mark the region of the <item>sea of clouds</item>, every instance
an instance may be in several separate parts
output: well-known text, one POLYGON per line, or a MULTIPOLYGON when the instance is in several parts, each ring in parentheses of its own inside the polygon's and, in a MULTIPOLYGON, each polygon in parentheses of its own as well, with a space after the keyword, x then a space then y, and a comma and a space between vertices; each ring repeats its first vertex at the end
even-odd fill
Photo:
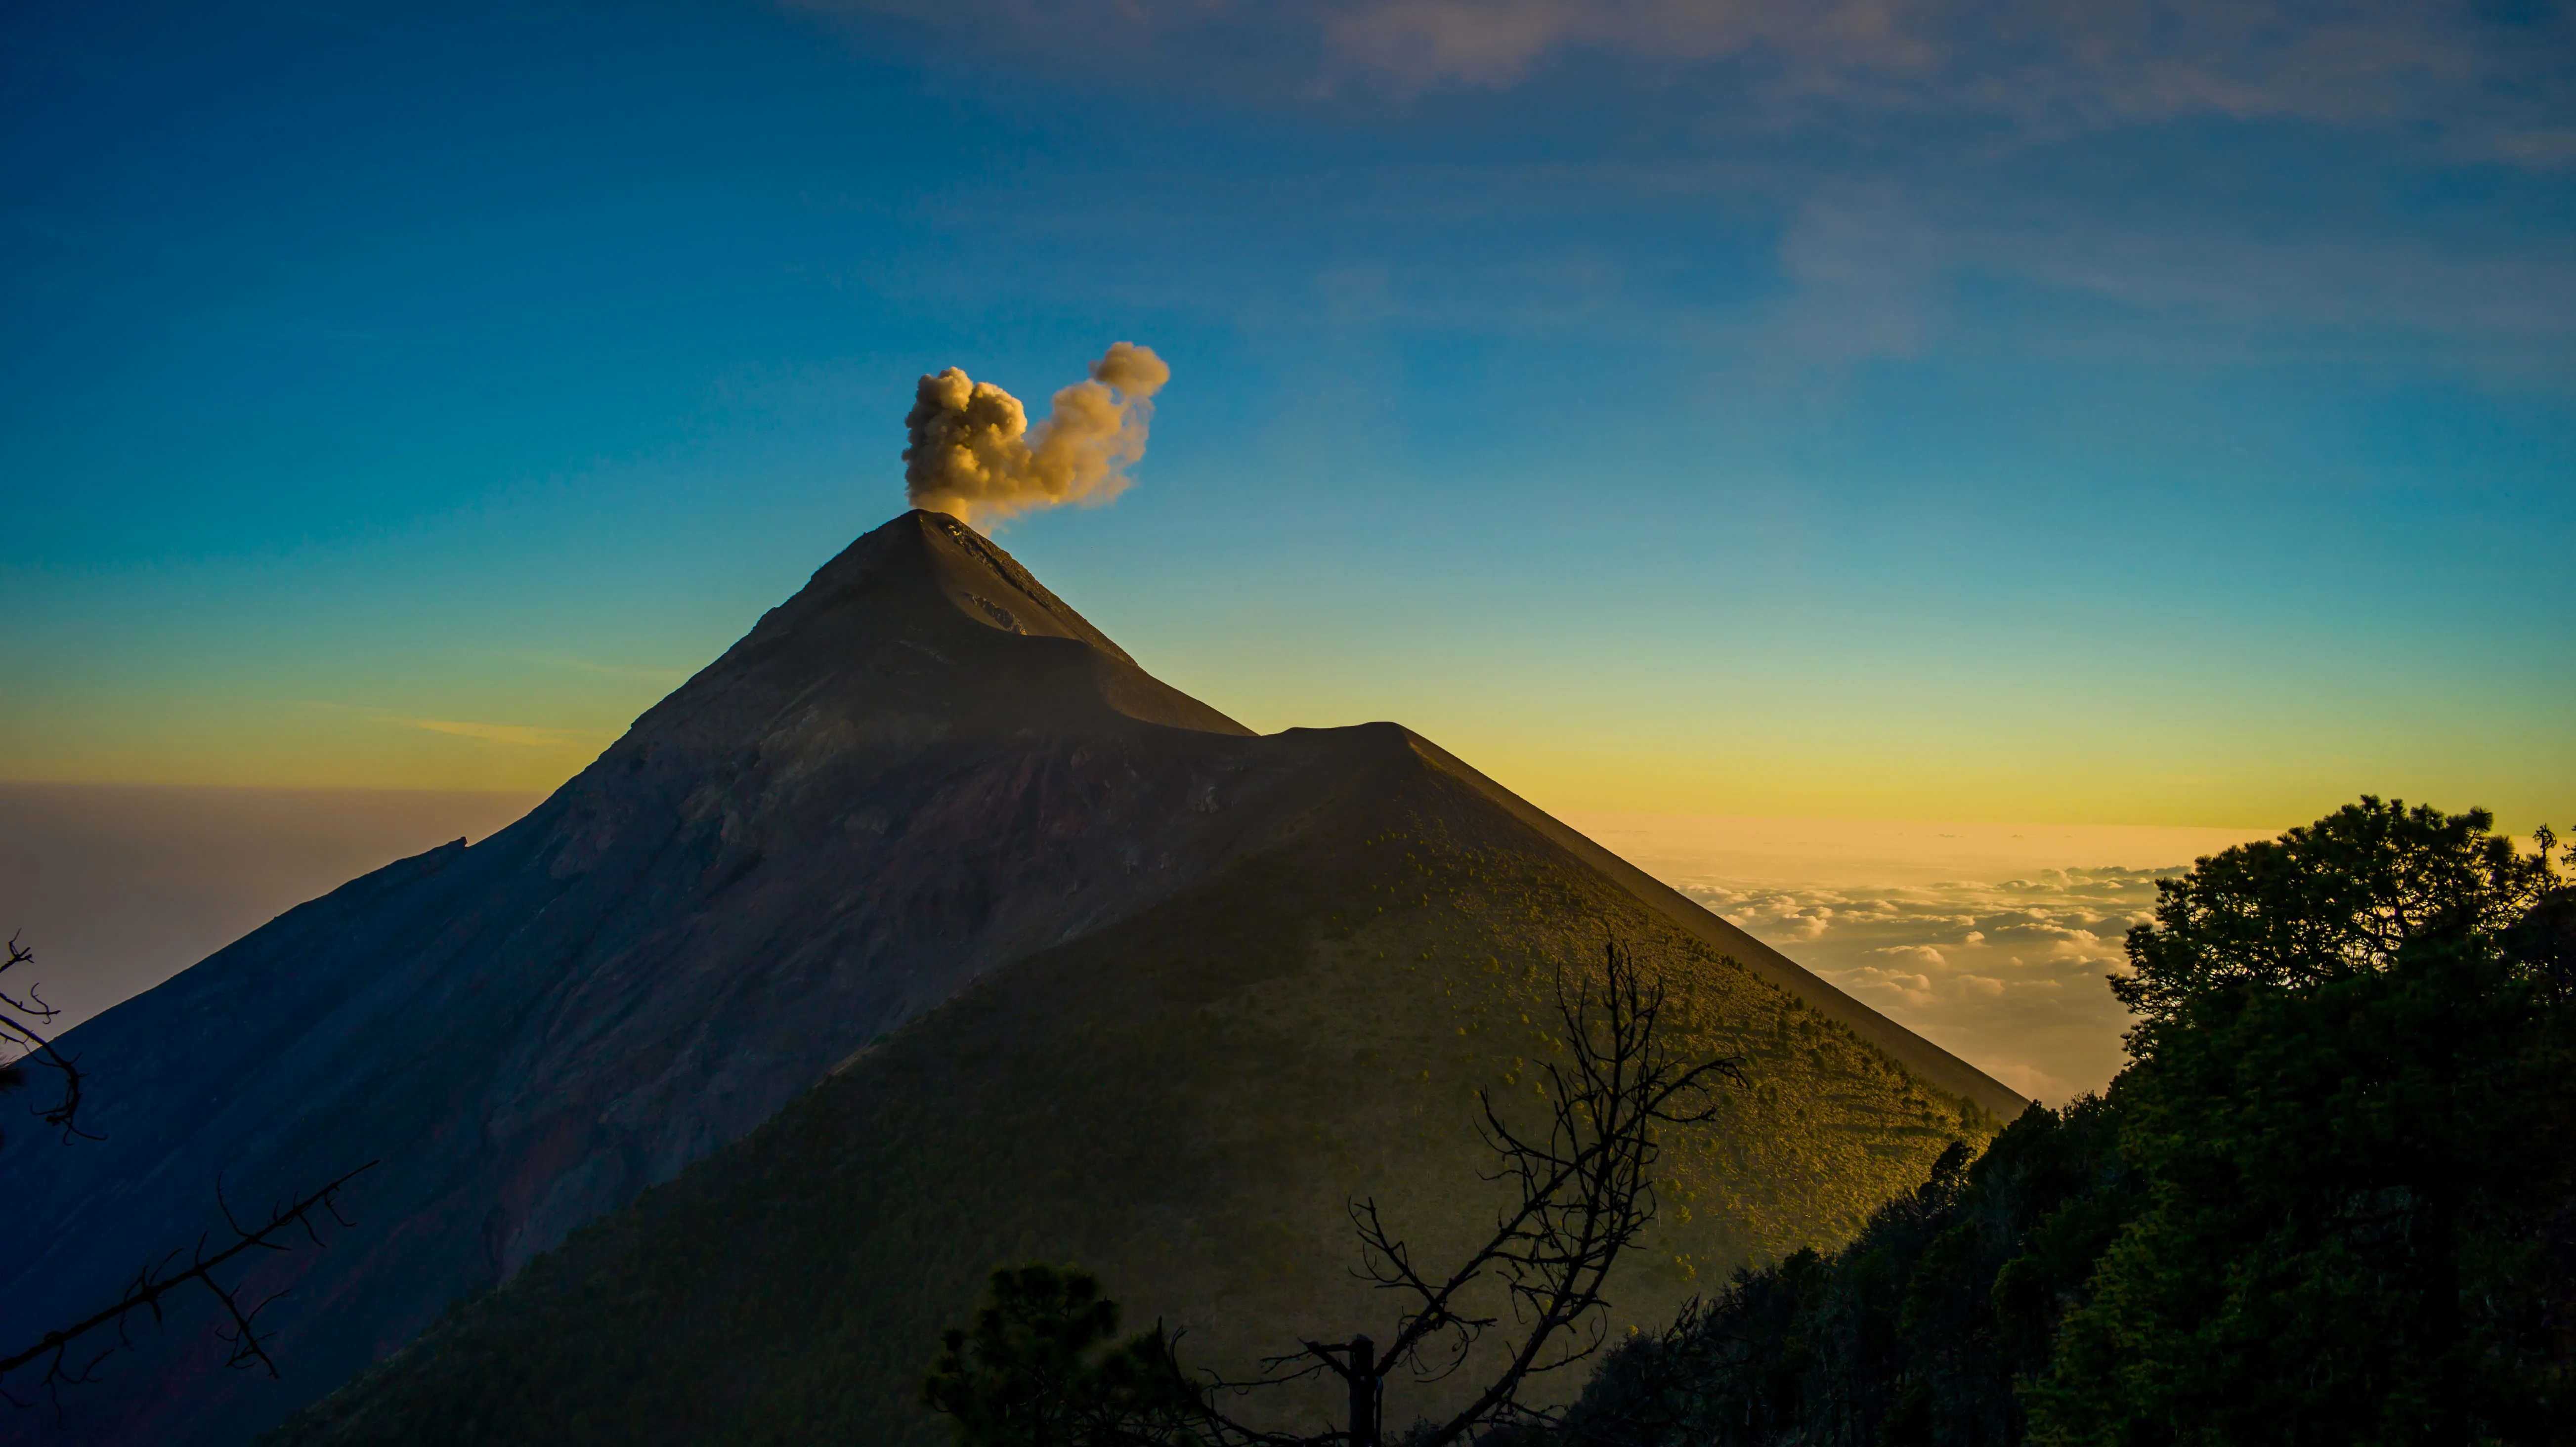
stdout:
POLYGON ((2153 916, 2159 879, 2179 877, 2197 859, 2270 832, 2259 829, 1847 820, 1578 813, 1565 816, 1575 827, 1882 1013, 1969 1061, 2018 1091, 2053 1105, 2103 1087, 2127 1061, 2122 1040, 2130 1019, 2109 989, 2109 978, 2126 971, 2125 935, 2153 916))
POLYGON ((1890 885, 1791 888, 1755 881, 1710 878, 1673 881, 1687 894, 1865 1002, 1973 1060, 2024 1094, 2054 1103, 2101 1086, 2125 1063, 2120 1039, 2128 1018, 2108 988, 2108 978, 2125 970, 2124 934, 2152 916, 2156 879, 2183 871, 2104 867, 2039 870, 2022 877, 1890 885))

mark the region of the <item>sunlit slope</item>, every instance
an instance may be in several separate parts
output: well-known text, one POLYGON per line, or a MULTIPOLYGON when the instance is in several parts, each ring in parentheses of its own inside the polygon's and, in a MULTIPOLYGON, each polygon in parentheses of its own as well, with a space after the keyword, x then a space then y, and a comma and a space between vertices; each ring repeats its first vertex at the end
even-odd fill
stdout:
MULTIPOLYGON (((1672 1138, 1663 1225, 1633 1258, 1614 1295, 1626 1320, 1655 1321, 1740 1262, 1847 1236, 1871 1207, 1916 1181, 1946 1141, 1992 1128, 1977 1106, 1941 1092, 1498 805, 1484 786, 1399 728, 1380 725, 1265 740, 1304 755, 1312 805, 1261 847, 1145 911, 1001 969, 873 1046, 765 1126, 530 1267, 278 1434, 291 1443, 944 1441, 912 1396, 940 1326, 965 1319, 991 1266, 1030 1258, 1080 1262, 1100 1272, 1136 1322, 1185 1325, 1188 1358, 1238 1371, 1305 1336, 1387 1331, 1392 1302, 1355 1282, 1347 1200, 1373 1194, 1432 1262, 1491 1220, 1471 1093, 1478 1086, 1535 1120, 1531 1066, 1548 1054, 1553 966, 1594 959, 1606 933, 1631 942, 1670 982, 1676 1047, 1745 1056, 1750 1085, 1728 1093, 1719 1121, 1672 1138)), ((1397 1385, 1390 1414, 1428 1410, 1441 1390, 1397 1385)))

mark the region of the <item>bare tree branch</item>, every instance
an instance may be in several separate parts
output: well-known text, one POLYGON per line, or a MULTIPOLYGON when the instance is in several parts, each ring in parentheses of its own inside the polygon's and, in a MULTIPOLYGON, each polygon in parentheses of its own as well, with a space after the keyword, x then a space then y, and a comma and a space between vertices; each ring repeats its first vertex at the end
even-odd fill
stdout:
POLYGON ((1463 1315, 1454 1303, 1478 1279, 1497 1282, 1512 1306, 1513 1334, 1503 1368, 1473 1401, 1421 1440, 1423 1447, 1445 1447, 1486 1426, 1546 1416, 1519 1401, 1527 1379, 1591 1357, 1607 1337, 1605 1281, 1620 1255, 1655 1218, 1659 1126, 1703 1123, 1717 1113, 1716 1082, 1743 1083, 1740 1060, 1725 1057, 1686 1065, 1659 1037, 1666 994, 1616 941, 1606 943, 1601 981, 1558 975, 1555 994, 1572 1062, 1545 1065, 1551 1111, 1545 1135, 1517 1131, 1480 1090, 1483 1136, 1502 1161, 1496 1176, 1517 1186, 1518 1206, 1502 1213, 1488 1242, 1435 1289, 1423 1280, 1369 1208, 1362 1238, 1371 1276, 1382 1286, 1416 1298, 1379 1367, 1380 1375, 1402 1364, 1420 1376, 1445 1376, 1479 1335, 1500 1322, 1463 1315), (1424 1371, 1424 1348, 1444 1334, 1457 1346, 1450 1363, 1424 1371))
MULTIPOLYGON (((0 1360, 0 1379, 41 1361, 46 1369, 34 1384, 59 1406, 59 1387, 84 1383, 105 1358, 132 1341, 128 1326, 138 1314, 148 1315, 155 1325, 164 1320, 163 1299, 195 1282, 215 1297, 224 1316, 216 1334, 229 1345, 227 1365, 237 1369, 262 1369, 274 1377, 279 1371, 265 1344, 274 1333, 263 1333, 257 1324, 260 1313, 288 1293, 281 1290, 246 1305, 241 1282, 226 1286, 216 1275, 218 1269, 252 1250, 283 1252, 293 1248, 277 1239, 299 1229, 317 1249, 325 1244, 316 1217, 324 1216, 343 1229, 355 1225, 340 1210, 339 1191, 379 1162, 371 1160, 298 1200, 272 1209, 265 1223, 253 1228, 236 1219, 218 1184, 218 1202, 234 1240, 209 1255, 204 1236, 187 1253, 187 1266, 173 1271, 182 1254, 176 1250, 140 1269, 114 1303, 75 1324, 49 1332, 36 1343, 0 1360), (112 1328, 117 1341, 90 1355, 76 1354, 75 1347, 112 1328)), ((0 1387, 0 1395, 19 1408, 33 1404, 0 1387)))
POLYGON ((1506 1342, 1501 1369, 1467 1406, 1414 1441, 1421 1447, 1449 1447, 1488 1427, 1550 1418, 1520 1399, 1529 1379, 1592 1357, 1607 1340, 1605 1283, 1614 1264, 1657 1214, 1654 1169, 1661 1154, 1660 1127, 1703 1123, 1717 1114, 1719 1082, 1746 1083, 1738 1057, 1684 1063, 1661 1037, 1665 992, 1618 942, 1609 941, 1599 980, 1560 970, 1554 989, 1570 1061, 1544 1065, 1549 1117, 1543 1134, 1519 1130, 1479 1090, 1480 1133, 1499 1161, 1487 1180, 1512 1184, 1516 1203, 1498 1212, 1493 1234, 1452 1271, 1428 1274, 1371 1198, 1349 1206, 1363 1256, 1356 1274, 1405 1300, 1393 1339, 1379 1352, 1364 1336, 1347 1343, 1304 1342, 1300 1351, 1264 1361, 1264 1376, 1248 1383, 1210 1382, 1236 1391, 1306 1379, 1328 1369, 1355 1386, 1349 1431, 1293 1440, 1257 1433, 1212 1412, 1209 1440, 1227 1442, 1342 1442, 1377 1447, 1377 1394, 1385 1377, 1401 1369, 1419 1384, 1440 1380, 1462 1369, 1481 1340, 1498 1331, 1506 1342), (1511 1318, 1465 1303, 1499 1288, 1511 1318))
MULTIPOLYGON (((1381 1447, 1385 1378, 1400 1367, 1421 1383, 1457 1373, 1482 1341, 1502 1341, 1501 1364, 1483 1388, 1449 1419, 1406 1438, 1418 1447, 1449 1447, 1491 1429, 1556 1417, 1521 1400, 1530 1379, 1594 1356, 1608 1335, 1606 1279, 1623 1252, 1654 1219, 1661 1127, 1705 1122, 1717 1114, 1719 1082, 1745 1083, 1738 1058, 1684 1062, 1661 1036, 1665 993, 1616 941, 1608 941, 1600 976, 1560 970, 1555 999, 1568 1060, 1544 1066, 1549 1114, 1543 1131, 1519 1128, 1479 1091, 1479 1130, 1498 1160, 1487 1180, 1511 1185, 1514 1204, 1497 1212, 1493 1233, 1454 1270, 1429 1272, 1371 1199, 1347 1207, 1362 1245, 1357 1275, 1400 1300, 1395 1334, 1383 1349, 1363 1334, 1342 1342, 1300 1341, 1299 1350, 1267 1359, 1249 1381, 1186 1374, 1162 1328, 1118 1349, 1118 1389, 1104 1392, 1096 1384, 1077 1439, 1088 1447, 1381 1447), (1219 1409, 1219 1398, 1318 1379, 1329 1371, 1350 1389, 1346 1429, 1315 1436, 1256 1429, 1219 1409)), ((953 1353, 965 1334, 949 1334, 953 1353)))
MULTIPOLYGON (((15 991, 0 986, 0 1071, 6 1071, 6 1086, 21 1083, 23 1069, 29 1062, 53 1070, 61 1079, 61 1092, 52 1105, 35 1112, 47 1125, 63 1131, 67 1140, 74 1135, 97 1140, 78 1129, 76 1118, 82 1099, 82 1077, 73 1058, 60 1053, 46 1031, 62 1011, 41 999, 38 986, 29 985, 15 991)), ((15 933, 7 942, 7 958, 0 962, 0 976, 34 960, 34 952, 15 933)))

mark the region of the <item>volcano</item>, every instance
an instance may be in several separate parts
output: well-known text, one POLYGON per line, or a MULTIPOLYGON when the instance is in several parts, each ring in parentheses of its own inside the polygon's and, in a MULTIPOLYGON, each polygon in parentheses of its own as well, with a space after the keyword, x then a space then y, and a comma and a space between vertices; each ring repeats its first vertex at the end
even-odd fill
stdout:
MULTIPOLYGON (((1136 1311, 1191 1325, 1193 1349, 1227 1362, 1362 1318, 1342 1203, 1363 1193, 1426 1222, 1426 1242, 1482 1211, 1470 1091, 1527 1092, 1553 966, 1625 938, 1665 976, 1686 1045, 1744 1056, 1749 1080, 1720 1120, 1670 1147, 1666 1213, 1617 1300, 1644 1322, 1747 1259, 1841 1239, 1954 1138, 1982 1136, 2026 1102, 1392 723, 1261 736, 1153 678, 989 540, 947 515, 913 511, 861 538, 526 818, 470 848, 459 842, 353 880, 73 1032, 102 1141, 69 1145, 14 1131, 4 1150, 20 1244, 0 1288, 11 1338, 85 1314, 149 1258, 219 1225, 212 1189, 260 1203, 380 1160, 348 1197, 357 1226, 261 1266, 283 1379, 223 1371, 207 1318, 180 1313, 63 1402, 76 1441, 239 1444, 331 1393, 287 1426, 292 1441, 939 1441, 911 1394, 940 1324, 964 1318, 989 1267, 1009 1259, 1081 1260, 1136 1311)), ((13 1434, 64 1440, 22 1414, 13 1434)))

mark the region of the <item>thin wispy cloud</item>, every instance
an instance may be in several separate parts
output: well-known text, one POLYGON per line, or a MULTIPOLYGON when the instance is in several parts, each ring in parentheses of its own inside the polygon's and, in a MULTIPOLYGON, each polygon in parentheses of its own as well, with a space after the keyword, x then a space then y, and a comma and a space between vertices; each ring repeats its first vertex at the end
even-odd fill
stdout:
POLYGON ((1362 0, 1285 8, 1225 0, 962 0, 787 0, 792 10, 887 21, 949 39, 970 38, 980 63, 1000 54, 1115 71, 1184 69, 1243 94, 1321 101, 1372 88, 1406 95, 1525 86, 1563 65, 1607 61, 1664 81, 1724 68, 1735 93, 1780 114, 1853 108, 1982 113, 2041 128, 2156 123, 2199 116, 2434 126, 2494 159, 2557 166, 2576 152, 2566 65, 2576 27, 2564 12, 2416 0, 2121 0, 2075 6, 2020 0, 1362 0))
POLYGON ((1919 355, 1937 332, 1965 326, 1944 305, 1962 287, 2001 280, 2166 321, 2165 327, 2056 335, 2054 345, 2102 355, 2153 355, 2173 345, 2172 323, 2186 319, 2227 334, 2237 355, 2310 355, 2324 347, 2355 361, 2395 348, 2401 356, 2563 391, 2568 353, 2576 341, 2576 259, 2547 237, 2485 237, 2475 247, 2352 224, 2277 222, 2259 230, 2186 215, 2147 218, 2050 208, 1995 191, 1879 181, 1822 184, 1800 201, 1777 246, 1781 273, 1791 284, 1771 319, 1777 353, 1821 361, 1919 355))
POLYGON ((1117 211, 1094 210, 1087 178, 1016 178, 1008 188, 958 191, 922 203, 926 221, 954 244, 887 261, 880 285, 925 309, 1088 286, 1142 309, 1181 310, 1267 334, 1437 333, 1531 343, 1572 338, 1740 360, 1755 380, 1796 368, 1933 357, 1960 345, 2116 363, 2263 364, 2333 357, 2341 364, 2429 368, 2518 391, 2564 392, 2576 377, 2576 258, 2556 232, 2505 225, 2452 236, 2461 218, 2389 218, 2374 197, 2337 194, 2244 217, 2231 180, 2152 179, 2114 205, 2068 204, 2015 168, 1840 174, 1823 165, 1671 158, 1596 168, 1551 163, 1358 163, 1312 174, 1162 173, 1125 182, 1117 211), (1685 215, 1716 262, 1663 239, 1685 215), (1041 242, 1005 266, 984 238, 1041 242), (2001 288, 2034 301, 2028 309, 1979 304, 2001 288))
POLYGON ((2159 120, 2202 114, 2372 122, 2424 116, 2432 98, 2520 82, 2553 82, 2533 43, 2567 36, 2557 16, 2506 19, 2489 7, 2401 0, 2332 3, 2133 0, 2078 6, 2023 0, 1377 0, 1343 7, 1323 23, 1338 55, 1419 84, 1510 86, 1563 54, 1591 51, 1664 66, 1738 58, 1764 65, 1780 92, 1894 106, 1975 109, 2032 119, 2159 120))
POLYGON ((374 722, 520 747, 558 748, 597 743, 611 736, 603 731, 467 721, 371 715, 374 722))
POLYGON ((507 654, 512 661, 548 668, 592 675, 674 685, 685 681, 691 674, 691 669, 673 666, 640 666, 609 663, 562 655, 534 653, 507 654))
POLYGON ((615 736, 615 731, 417 717, 323 701, 308 701, 304 706, 355 715, 372 724, 423 731, 516 748, 554 749, 571 748, 596 749, 615 736))
POLYGON ((875 54, 910 50, 925 70, 969 91, 1036 78, 1155 118, 1245 124, 1276 142, 1263 167, 1190 163, 1187 144, 1144 140, 1158 164, 1105 188, 1084 162, 959 183, 917 203, 936 244, 879 260, 872 286, 936 310, 1084 289, 1145 311, 1183 311, 1263 334, 1445 334, 1517 342, 1580 338, 1710 359, 1711 386, 1799 389, 1873 362, 1936 366, 1963 354, 2159 367, 2330 365, 2522 392, 2565 393, 2576 375, 2576 273, 2550 191, 2576 160, 2576 11, 2384 0, 2113 0, 2083 7, 2019 0, 1356 0, 1283 8, 1233 0, 781 0, 875 54))

